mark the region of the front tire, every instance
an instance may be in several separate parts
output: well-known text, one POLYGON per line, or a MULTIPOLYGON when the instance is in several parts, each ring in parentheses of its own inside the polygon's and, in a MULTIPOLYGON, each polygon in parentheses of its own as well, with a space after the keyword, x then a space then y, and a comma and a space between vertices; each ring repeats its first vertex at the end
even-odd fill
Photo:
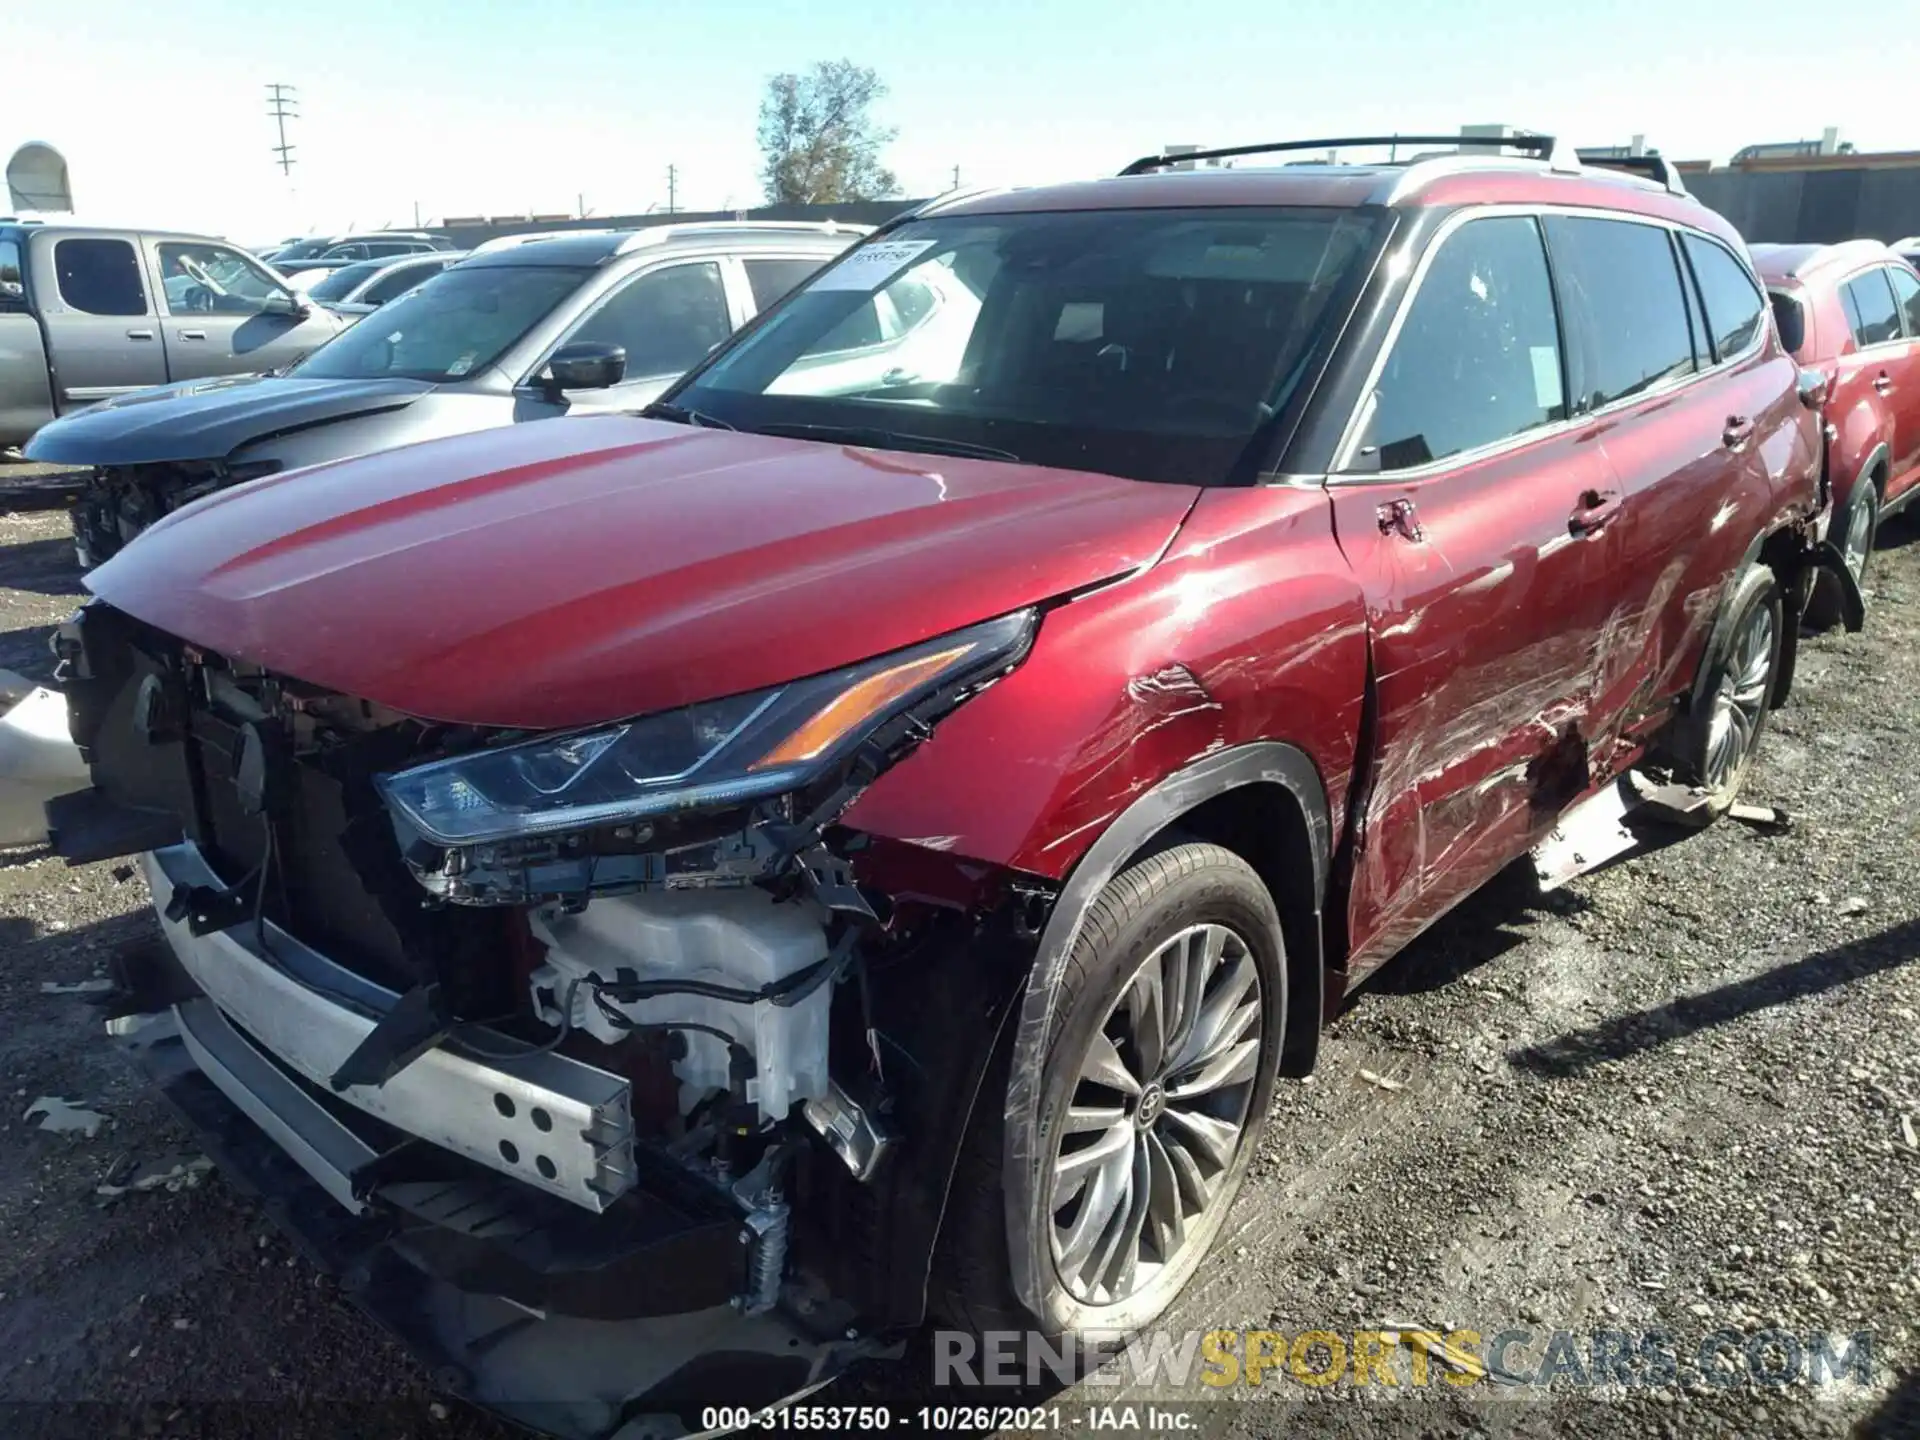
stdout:
POLYGON ((951 1322, 975 1330, 1036 1328, 1051 1336, 1083 1330, 1132 1331, 1158 1318, 1186 1284, 1216 1238, 1258 1144, 1277 1071, 1287 1003, 1283 940, 1272 896, 1248 863, 1220 846, 1189 841, 1148 854, 1117 875, 1092 902, 1062 976, 1038 1092, 1041 1170, 1030 1211, 1010 1228, 1001 1178, 1006 1081, 983 1090, 950 1202, 934 1296, 935 1309, 951 1322), (1008 1263, 1010 1245, 1025 1245, 1040 1283, 1043 1314, 1031 1316, 1013 1295, 1008 1263))

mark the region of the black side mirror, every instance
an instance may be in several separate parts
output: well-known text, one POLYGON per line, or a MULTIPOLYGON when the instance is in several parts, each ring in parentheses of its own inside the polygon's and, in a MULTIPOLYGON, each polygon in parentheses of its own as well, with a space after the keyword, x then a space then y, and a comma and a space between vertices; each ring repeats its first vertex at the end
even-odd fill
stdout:
POLYGON ((600 342, 572 342, 561 347, 553 353, 540 382, 545 399, 557 403, 566 391, 603 389, 618 384, 624 377, 626 366, 626 352, 623 346, 600 342))

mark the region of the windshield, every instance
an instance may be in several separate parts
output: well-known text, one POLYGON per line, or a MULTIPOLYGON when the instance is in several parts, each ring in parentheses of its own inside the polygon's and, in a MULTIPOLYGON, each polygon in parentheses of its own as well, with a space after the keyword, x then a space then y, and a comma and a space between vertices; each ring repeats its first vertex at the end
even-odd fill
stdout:
POLYGON ((1183 483, 1216 484, 1233 479, 1250 442, 1291 395, 1337 286, 1368 247, 1377 219, 1353 211, 1237 208, 1046 213, 927 219, 908 223, 829 268, 778 308, 761 327, 672 396, 674 404, 735 428, 935 453, 998 453, 1032 463, 1183 483))
POLYGON ((356 287, 375 276, 390 262, 382 260, 358 262, 338 268, 308 288, 307 293, 313 300, 326 301, 343 299, 356 287))
POLYGON ((399 377, 441 382, 462 378, 492 364, 591 273, 577 268, 508 266, 448 269, 333 339, 290 372, 306 378, 351 379, 399 377))
POLYGON ((309 259, 316 257, 332 247, 334 243, 331 238, 322 238, 299 241, 276 252, 273 257, 274 263, 281 264, 290 261, 309 259))

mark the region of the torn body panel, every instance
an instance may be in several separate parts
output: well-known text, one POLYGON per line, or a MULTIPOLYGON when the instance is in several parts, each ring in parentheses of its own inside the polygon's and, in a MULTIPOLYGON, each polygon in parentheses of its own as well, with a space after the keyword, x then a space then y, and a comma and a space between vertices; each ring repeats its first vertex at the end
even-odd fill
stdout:
POLYGON ((1048 612, 1029 662, 951 716, 922 749, 872 786, 845 816, 849 827, 1056 880, 1065 876, 1119 814, 1156 784, 1210 753, 1263 741, 1285 741, 1310 758, 1337 832, 1342 820, 1365 681, 1366 635, 1360 593, 1332 538, 1326 495, 1317 488, 1274 486, 1205 492, 1167 554, 1151 571, 1077 598, 1048 612))

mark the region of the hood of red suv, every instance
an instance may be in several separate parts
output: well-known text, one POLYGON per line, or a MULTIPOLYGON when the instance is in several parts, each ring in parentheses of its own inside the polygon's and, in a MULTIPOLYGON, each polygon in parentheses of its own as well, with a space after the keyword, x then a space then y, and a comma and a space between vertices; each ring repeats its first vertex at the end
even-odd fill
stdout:
POLYGON ((89 589, 120 610, 207 650, 426 718, 482 725, 549 728, 594 724, 757 689, 852 663, 1142 567, 1164 549, 1196 496, 1192 488, 1008 463, 881 451, 615 417, 529 423, 294 471, 215 494, 168 517, 86 578, 89 589))

